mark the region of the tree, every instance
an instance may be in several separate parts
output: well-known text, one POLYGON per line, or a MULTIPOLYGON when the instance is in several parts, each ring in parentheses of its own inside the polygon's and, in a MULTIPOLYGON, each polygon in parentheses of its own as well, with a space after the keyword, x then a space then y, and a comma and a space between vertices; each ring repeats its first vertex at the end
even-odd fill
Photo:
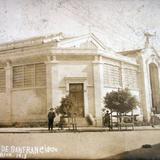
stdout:
POLYGON ((57 107, 56 111, 59 115, 59 113, 61 114, 59 124, 58 122, 58 126, 62 129, 65 128, 63 127, 69 123, 69 117, 70 119, 73 115, 72 113, 73 103, 71 97, 68 95, 64 96, 66 97, 62 97, 60 106, 57 107))
POLYGON ((67 95, 61 99, 61 103, 59 107, 58 107, 56 111, 61 114, 63 115, 67 115, 69 118, 72 114, 73 103, 71 97, 68 95, 67 95))
POLYGON ((126 113, 132 111, 135 107, 136 109, 136 107, 138 103, 137 99, 130 93, 128 89, 118 89, 118 91, 113 91, 109 93, 106 93, 106 96, 104 98, 104 102, 105 106, 104 106, 105 108, 118 113, 126 113))

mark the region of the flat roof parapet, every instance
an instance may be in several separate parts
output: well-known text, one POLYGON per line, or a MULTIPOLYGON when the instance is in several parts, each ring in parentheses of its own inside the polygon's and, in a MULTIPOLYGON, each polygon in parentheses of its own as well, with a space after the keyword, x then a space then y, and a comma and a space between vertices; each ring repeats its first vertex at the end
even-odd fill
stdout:
POLYGON ((0 51, 2 51, 14 49, 26 47, 39 45, 42 44, 51 42, 55 42, 55 43, 65 38, 63 34, 64 33, 57 33, 59 34, 54 34, 47 36, 43 36, 35 37, 23 40, 16 41, 2 44, 0 46, 0 51))

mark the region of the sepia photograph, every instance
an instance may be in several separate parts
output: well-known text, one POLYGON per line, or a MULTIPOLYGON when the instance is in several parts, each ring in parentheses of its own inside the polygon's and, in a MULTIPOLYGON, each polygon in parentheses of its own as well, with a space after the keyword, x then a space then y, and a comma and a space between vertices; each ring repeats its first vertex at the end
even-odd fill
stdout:
POLYGON ((160 0, 0 0, 0 159, 44 159, 99 160, 160 160, 160 0))

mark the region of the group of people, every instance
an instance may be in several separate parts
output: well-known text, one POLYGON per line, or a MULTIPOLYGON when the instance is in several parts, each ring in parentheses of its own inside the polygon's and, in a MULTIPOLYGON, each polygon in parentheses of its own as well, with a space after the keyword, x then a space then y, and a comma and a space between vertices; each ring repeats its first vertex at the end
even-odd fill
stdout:
MULTIPOLYGON (((56 116, 55 110, 52 108, 50 108, 50 110, 48 114, 48 129, 49 131, 53 131, 53 128, 54 120, 56 116)), ((111 112, 110 114, 108 110, 107 110, 104 116, 103 120, 104 126, 109 128, 110 130, 111 126, 111 121, 110 116, 111 112)))
MULTIPOLYGON (((53 128, 54 120, 56 116, 55 110, 52 108, 50 108, 50 110, 48 114, 48 129, 49 131, 53 131, 53 128)), ((107 110, 104 115, 103 118, 103 124, 104 126, 109 128, 110 130, 112 128, 111 121, 111 116, 110 118, 111 111, 110 114, 108 110, 107 110)), ((154 126, 155 121, 154 123, 155 120, 154 119, 154 114, 151 116, 151 124, 153 128, 154 126)), ((153 113, 155 112, 151 112, 153 113)))

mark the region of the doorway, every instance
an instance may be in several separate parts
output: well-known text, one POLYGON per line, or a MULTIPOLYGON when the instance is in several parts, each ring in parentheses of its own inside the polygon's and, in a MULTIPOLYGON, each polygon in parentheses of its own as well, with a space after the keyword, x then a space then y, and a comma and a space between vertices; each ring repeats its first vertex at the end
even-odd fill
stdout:
POLYGON ((159 89, 160 91, 159 85, 158 70, 157 66, 155 65, 157 64, 151 63, 149 65, 150 74, 150 78, 151 92, 152 104, 152 108, 155 108, 155 113, 160 113, 160 93, 159 89))
POLYGON ((69 93, 73 102, 73 113, 76 113, 77 117, 84 117, 84 88, 83 83, 70 83, 69 86, 69 93))

